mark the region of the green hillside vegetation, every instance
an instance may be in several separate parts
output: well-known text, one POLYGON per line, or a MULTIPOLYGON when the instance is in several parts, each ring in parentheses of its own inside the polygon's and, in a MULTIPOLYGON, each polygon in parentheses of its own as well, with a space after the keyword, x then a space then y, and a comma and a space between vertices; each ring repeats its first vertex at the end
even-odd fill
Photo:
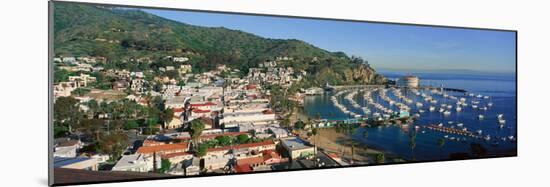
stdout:
POLYGON ((56 56, 102 56, 107 57, 108 61, 106 68, 124 68, 132 70, 142 70, 169 65, 180 65, 171 62, 159 60, 166 56, 185 56, 191 59, 188 63, 192 64, 195 72, 202 72, 212 69, 218 64, 225 64, 233 68, 237 68, 245 74, 252 67, 257 67, 258 63, 268 60, 273 60, 277 57, 284 56, 293 58, 293 60, 285 61, 283 65, 308 72, 308 79, 318 86, 327 82, 333 84, 384 83, 385 79, 368 66, 367 62, 359 58, 350 57, 341 52, 330 52, 296 39, 267 39, 245 32, 223 28, 201 27, 178 22, 156 16, 137 9, 117 8, 69 3, 56 2, 54 9, 54 51, 56 56), (128 60, 144 57, 152 59, 154 63, 148 64, 140 64, 128 60))

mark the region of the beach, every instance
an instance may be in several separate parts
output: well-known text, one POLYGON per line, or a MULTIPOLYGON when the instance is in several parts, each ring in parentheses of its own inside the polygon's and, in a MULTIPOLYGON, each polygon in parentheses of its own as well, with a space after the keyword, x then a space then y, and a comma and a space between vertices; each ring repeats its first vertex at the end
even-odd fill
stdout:
POLYGON ((383 153, 382 151, 370 148, 368 145, 360 143, 354 140, 347 135, 342 133, 336 132, 336 128, 326 128, 324 129, 319 129, 318 134, 308 139, 312 144, 317 145, 318 149, 323 151, 327 153, 334 153, 346 160, 351 160, 353 159, 355 163, 364 164, 374 163, 376 154, 383 153), (354 153, 352 157, 352 143, 355 143, 354 153))

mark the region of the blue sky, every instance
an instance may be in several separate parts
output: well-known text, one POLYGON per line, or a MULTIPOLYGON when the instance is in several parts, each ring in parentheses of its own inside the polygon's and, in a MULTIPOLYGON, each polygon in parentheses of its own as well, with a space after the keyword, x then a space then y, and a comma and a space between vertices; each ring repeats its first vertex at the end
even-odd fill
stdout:
POLYGON ((382 69, 419 70, 465 70, 499 72, 515 72, 515 34, 510 32, 432 27, 357 22, 353 22, 275 17, 180 11, 156 10, 143 10, 168 19, 190 24, 211 27, 223 27, 244 31, 268 38, 287 39, 297 39, 302 40, 321 48, 331 51, 342 51, 349 55, 359 56, 367 59, 373 67, 382 69))

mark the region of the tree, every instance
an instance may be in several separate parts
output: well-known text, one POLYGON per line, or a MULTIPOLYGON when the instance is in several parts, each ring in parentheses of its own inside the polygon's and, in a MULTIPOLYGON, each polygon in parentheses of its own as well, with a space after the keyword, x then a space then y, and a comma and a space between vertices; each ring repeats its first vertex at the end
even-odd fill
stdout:
POLYGON ((222 135, 224 136, 217 136, 215 139, 219 142, 217 143, 221 146, 226 146, 231 144, 231 137, 229 136, 222 135))
POLYGON ((200 158, 204 157, 206 155, 207 151, 207 146, 203 144, 202 144, 200 145, 199 145, 195 153, 195 157, 196 156, 200 158))
POLYGON ((100 140, 100 135, 104 126, 104 120, 102 119, 82 119, 78 125, 78 127, 79 131, 87 133, 91 135, 95 138, 96 142, 100 140))
POLYGON ((413 132, 410 136, 409 141, 409 146, 411 150, 412 158, 413 162, 414 161, 416 160, 415 155, 414 148, 415 150, 416 144, 416 134, 413 130, 413 132))
POLYGON ((192 121, 191 120, 190 132, 191 138, 194 145, 198 145, 198 140, 201 135, 202 135, 202 131, 203 131, 205 127, 204 125, 200 120, 196 119, 192 121))
POLYGON ((441 158, 442 156, 442 150, 445 143, 445 139, 443 138, 439 138, 437 143, 439 147, 439 153, 440 151, 439 155, 440 153, 440 159, 443 159, 441 158))
POLYGON ((366 140, 368 138, 369 134, 368 129, 365 129, 364 134, 363 132, 363 136, 366 140))
POLYGON ((80 96, 82 96, 90 92, 92 90, 85 88, 78 88, 74 90, 70 93, 80 96))
POLYGON ((72 126, 76 124, 77 124, 81 117, 78 104, 79 102, 75 98, 71 97, 60 97, 55 100, 54 107, 54 120, 55 120, 67 127, 69 132, 72 132, 72 126))
POLYGON ((174 114, 173 109, 169 108, 165 110, 162 113, 161 117, 164 122, 164 124, 169 124, 172 120, 174 118, 174 114))
POLYGON ((294 127, 295 129, 299 129, 300 130, 304 128, 305 127, 305 123, 303 121, 299 120, 296 122, 295 121, 294 127))
POLYGON ((98 142, 98 148, 100 152, 106 154, 110 155, 112 161, 113 160, 117 160, 118 158, 127 147, 129 145, 128 138, 126 134, 122 132, 113 132, 115 133, 105 134, 101 134, 101 137, 98 142))
MULTIPOLYGON (((363 136, 366 140, 368 138, 369 134, 368 129, 365 128, 365 130, 363 134, 363 136)), ((366 145, 364 145, 364 149, 367 154, 368 151, 368 146, 366 145)))
POLYGON ((247 143, 249 140, 250 139, 248 135, 246 134, 241 134, 237 136, 237 140, 240 144, 247 143))
POLYGON ((291 122, 290 121, 290 120, 287 116, 286 119, 285 117, 281 123, 282 126, 285 127, 289 127, 291 122))
MULTIPOLYGON (((313 128, 311 133, 312 133, 314 141, 314 155, 317 155, 317 146, 318 148, 317 143, 318 143, 317 138, 317 134, 319 133, 317 128, 313 128)), ((317 166, 320 164, 316 163, 317 166)), ((317 159, 314 160, 317 162, 317 159)))
POLYGON ((89 113, 91 113, 91 116, 94 117, 95 117, 96 114, 99 110, 99 103, 94 99, 92 99, 87 102, 87 105, 89 109, 89 113))
POLYGON ((385 162, 385 157, 384 153, 380 153, 376 155, 376 162, 379 164, 381 164, 385 162))
POLYGON ((134 129, 138 128, 138 124, 136 120, 135 120, 129 119, 131 120, 127 120, 124 125, 124 129, 127 130, 134 129))
POLYGON ((171 163, 169 159, 161 159, 161 168, 157 171, 160 173, 164 173, 168 171, 169 171, 170 167, 171 167, 171 163))
POLYGON ((56 65, 54 72, 54 83, 57 83, 62 82, 68 80, 68 78, 71 74, 68 70, 56 68, 58 67, 56 65))
MULTIPOLYGON (((157 96, 153 97, 150 101, 149 105, 154 108, 158 109, 160 111, 164 110, 165 106, 164 104, 164 100, 160 96, 157 96)), ((159 83, 158 83, 159 85, 161 84, 159 83)))
POLYGON ((356 142, 352 142, 350 143, 351 149, 351 157, 352 163, 354 161, 355 149, 357 143, 356 142))

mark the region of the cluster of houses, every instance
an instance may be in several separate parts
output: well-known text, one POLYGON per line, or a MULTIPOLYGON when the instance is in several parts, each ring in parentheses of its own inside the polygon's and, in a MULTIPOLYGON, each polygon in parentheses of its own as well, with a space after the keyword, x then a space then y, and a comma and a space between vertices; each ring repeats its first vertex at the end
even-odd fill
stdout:
MULTIPOLYGON (((296 137, 276 138, 266 139, 262 141, 210 148, 206 149, 206 154, 199 158, 189 151, 189 137, 182 135, 165 135, 158 135, 144 141, 142 146, 138 148, 135 154, 123 155, 111 170, 116 171, 152 172, 160 169, 162 160, 168 160, 171 164, 166 174, 189 176, 212 173, 238 173, 260 171, 270 171, 275 169, 277 165, 283 165, 288 164, 289 160, 293 160, 311 157, 315 152, 315 148, 300 139, 296 137), (280 147, 282 151, 278 150, 280 147)), ((211 140, 219 136, 233 136, 245 134, 250 135, 249 133, 235 132, 228 132, 224 133, 204 134, 198 140, 203 141, 211 140)))
POLYGON ((248 76, 246 77, 250 82, 258 84, 275 85, 279 85, 285 88, 292 86, 292 84, 302 80, 307 74, 305 71, 295 72, 292 67, 275 67, 263 65, 264 68, 250 68, 248 76))
POLYGON ((107 155, 102 154, 88 155, 83 155, 79 154, 80 150, 85 145, 80 140, 76 140, 68 138, 58 138, 54 140, 53 159, 53 164, 55 168, 79 169, 84 170, 97 171, 100 164, 106 162, 110 157, 107 155))
POLYGON ((85 87, 87 87, 89 83, 96 82, 96 77, 91 76, 83 73, 77 76, 69 76, 67 81, 63 81, 53 85, 53 89, 54 97, 62 97, 60 96, 66 97, 71 95, 72 91, 73 91, 78 88, 85 87))
MULTIPOLYGON (((161 133, 147 137, 139 147, 132 147, 132 151, 121 156, 111 170, 115 171, 154 172, 160 169, 163 161, 167 160, 171 163, 167 174, 188 176, 212 173, 233 173, 274 170, 281 165, 288 164, 290 160, 297 160, 314 157, 316 152, 315 147, 303 140, 292 135, 287 129, 280 126, 278 117, 273 111, 269 92, 264 89, 264 85, 277 85, 288 87, 305 77, 305 72, 296 72, 290 67, 279 67, 277 61, 268 61, 260 64, 260 68, 250 68, 249 74, 242 78, 221 77, 223 72, 239 72, 220 64, 215 70, 193 75, 191 65, 184 64, 177 68, 172 66, 160 67, 158 71, 178 71, 185 84, 181 85, 174 80, 167 77, 160 76, 153 78, 162 83, 160 90, 148 89, 151 85, 145 79, 144 72, 132 72, 125 70, 110 70, 103 71, 106 75, 117 78, 112 85, 112 90, 125 90, 129 89, 133 92, 125 98, 147 106, 144 95, 159 96, 164 100, 164 107, 173 111, 173 119, 162 126, 171 133, 161 133), (189 132, 174 131, 173 129, 186 129, 192 120, 199 120, 206 126, 199 139, 199 143, 214 139, 220 136, 236 137, 240 135, 245 135, 255 140, 247 143, 207 148, 205 156, 199 157, 190 149, 192 140, 189 132)), ((73 140, 68 143, 56 144, 54 154, 58 167, 93 170, 106 160, 102 155, 94 157, 80 157, 78 152, 82 144, 73 140)), ((95 78, 85 74, 81 74, 54 86, 54 95, 59 96, 69 96, 74 89, 87 86, 89 82, 94 82, 95 78)), ((54 59, 62 63, 84 64, 97 60, 70 58, 54 59)), ((188 57, 164 57, 175 62, 188 62, 188 57)), ((278 61, 293 60, 288 57, 281 57, 278 61)), ((135 59, 145 61, 149 59, 135 59)))

